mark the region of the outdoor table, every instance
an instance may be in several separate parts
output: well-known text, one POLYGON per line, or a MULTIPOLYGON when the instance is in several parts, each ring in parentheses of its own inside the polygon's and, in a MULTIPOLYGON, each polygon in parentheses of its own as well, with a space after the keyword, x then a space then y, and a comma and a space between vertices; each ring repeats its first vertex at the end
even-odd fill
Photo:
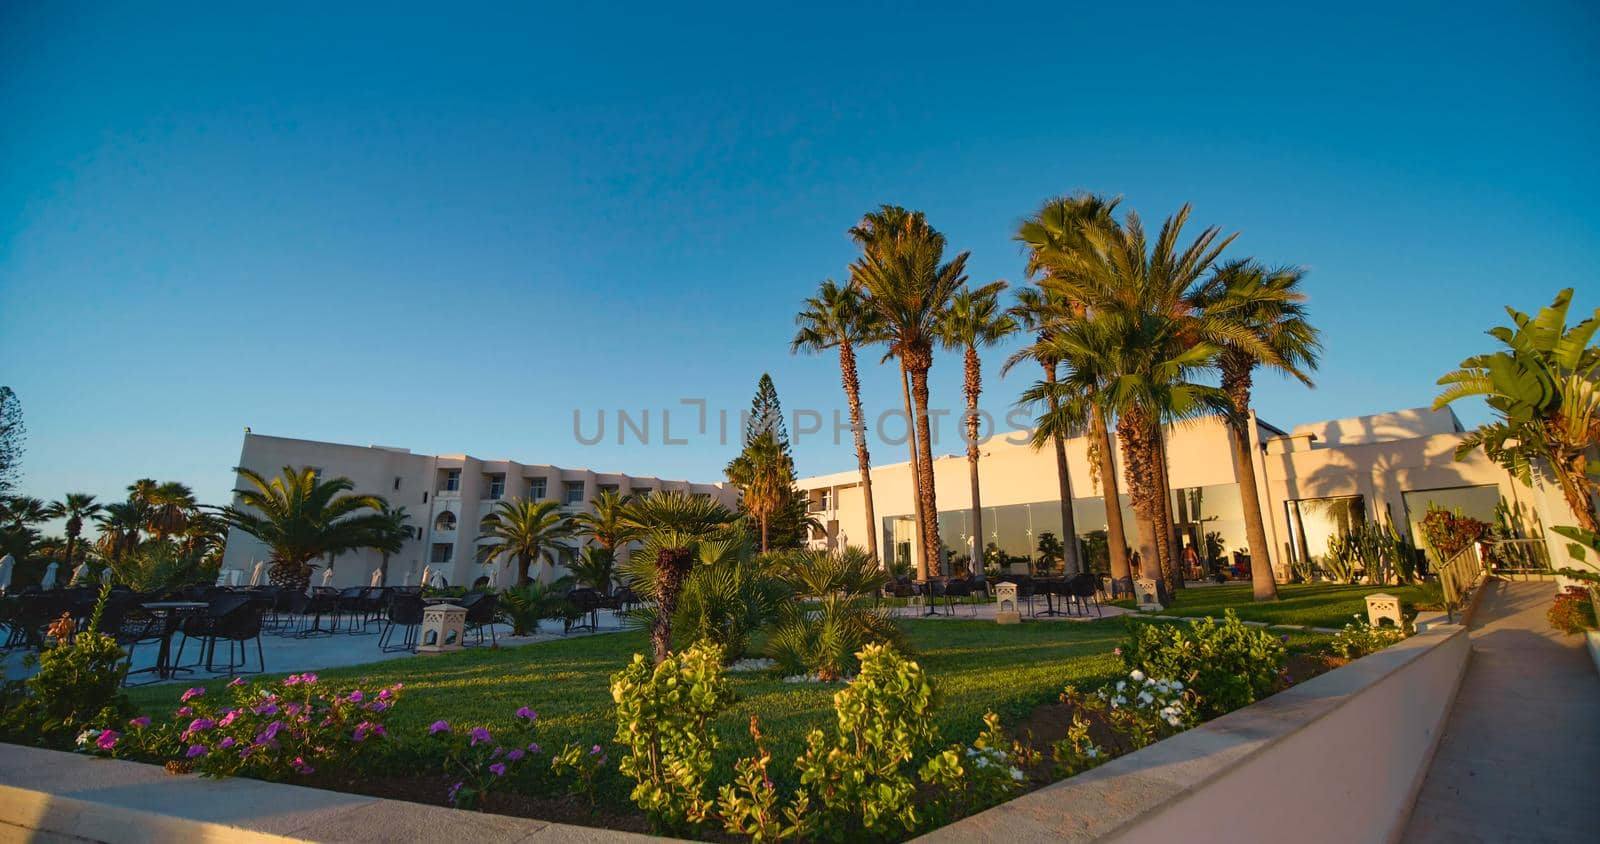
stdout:
POLYGON ((142 608, 164 619, 155 670, 160 679, 171 679, 179 671, 190 671, 170 664, 171 651, 170 646, 171 640, 183 618, 197 614, 209 608, 209 603, 201 601, 154 601, 140 604, 142 608))
POLYGON ((1047 609, 1039 615, 1052 616, 1070 615, 1072 613, 1059 610, 1054 606, 1053 597, 1063 597, 1065 603, 1071 599, 1066 589, 1068 582, 1065 578, 1035 578, 1035 594, 1043 594, 1047 602, 1047 609))

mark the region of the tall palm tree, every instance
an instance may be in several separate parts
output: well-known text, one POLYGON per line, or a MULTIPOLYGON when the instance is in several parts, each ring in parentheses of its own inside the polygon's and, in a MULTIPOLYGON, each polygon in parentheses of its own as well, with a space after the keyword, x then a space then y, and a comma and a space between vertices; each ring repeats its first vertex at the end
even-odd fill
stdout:
POLYGON ((127 487, 129 501, 146 508, 153 504, 155 494, 160 485, 155 479, 146 478, 137 480, 127 487))
POLYGON ((596 545, 616 555, 623 546, 637 538, 638 532, 625 521, 625 511, 629 498, 614 490, 602 490, 599 495, 590 501, 590 510, 573 515, 574 520, 596 545))
POLYGON ((145 497, 150 507, 147 515, 149 531, 161 542, 172 536, 183 531, 196 507, 196 501, 192 490, 186 485, 179 482, 165 482, 158 486, 145 497))
POLYGON ((785 504, 792 493, 794 479, 792 462, 785 453, 774 432, 766 431, 756 435, 726 469, 728 479, 740 488, 743 506, 759 525, 760 550, 763 554, 769 551, 769 525, 772 518, 785 504))
POLYGON ((791 352, 821 353, 831 348, 838 348, 841 377, 849 410, 858 463, 867 530, 866 543, 867 553, 874 562, 879 561, 878 534, 872 492, 871 469, 855 348, 874 339, 877 329, 877 313, 865 305, 859 290, 852 286, 840 286, 830 279, 822 283, 817 296, 806 299, 803 310, 796 316, 797 332, 791 344, 791 352))
POLYGON ((1049 341, 1050 352, 1068 365, 1064 393, 1093 393, 1109 418, 1115 416, 1140 532, 1140 557, 1145 576, 1159 578, 1169 590, 1177 585, 1177 564, 1172 541, 1169 516, 1162 502, 1167 497, 1161 440, 1163 423, 1211 413, 1231 418, 1234 406, 1225 392, 1200 380, 1213 373, 1225 344, 1234 344, 1266 358, 1272 355, 1241 322, 1194 308, 1193 294, 1197 284, 1232 239, 1209 227, 1185 247, 1179 243, 1190 208, 1186 206, 1167 220, 1153 243, 1148 241, 1138 215, 1130 212, 1123 226, 1113 230, 1093 227, 1083 230, 1089 249, 1066 260, 1073 277, 1082 282, 1088 318, 1068 325, 1049 341))
POLYGON ((96 520, 100 535, 100 549, 114 563, 119 562, 124 554, 137 548, 140 542, 140 533, 145 524, 144 511, 130 501, 108 503, 96 520))
POLYGON ((66 537, 65 549, 66 565, 72 565, 75 559, 75 549, 85 521, 98 515, 103 510, 103 505, 95 501, 95 496, 83 493, 69 493, 61 500, 47 504, 46 511, 48 518, 65 518, 64 530, 66 537))
POLYGON ((978 349, 992 346, 1020 329, 1018 323, 999 303, 999 295, 1007 286, 1003 280, 976 288, 964 288, 955 294, 939 326, 939 339, 946 349, 962 351, 964 359, 964 392, 967 403, 966 433, 969 474, 973 544, 970 550, 975 568, 981 570, 984 541, 980 487, 978 438, 980 420, 978 406, 982 386, 981 365, 978 349))
POLYGON ((202 568, 213 572, 219 570, 226 547, 228 525, 221 517, 213 513, 196 511, 188 517, 179 546, 180 551, 184 554, 198 559, 202 568))
POLYGON ((1197 307, 1218 317, 1240 321, 1270 355, 1258 355, 1256 349, 1224 341, 1218 363, 1222 389, 1229 395, 1234 413, 1228 421, 1231 449, 1245 517, 1246 538, 1253 555, 1252 568, 1253 596, 1258 601, 1278 599, 1255 474, 1248 428, 1253 372, 1258 367, 1268 367, 1312 386, 1308 371, 1316 369, 1321 345, 1318 331, 1307 321, 1301 287, 1305 271, 1295 267, 1268 269, 1249 259, 1224 264, 1193 296, 1197 307))
MULTIPOLYGON (((1002 374, 1023 360, 1033 360, 1040 365, 1044 373, 1043 387, 1038 393, 1046 403, 1046 412, 1035 429, 1034 447, 1040 448, 1046 436, 1054 449, 1057 473, 1059 505, 1064 537, 1063 564, 1066 572, 1073 573, 1083 570, 1072 504, 1074 498, 1064 441, 1081 429, 1079 424, 1065 425, 1066 411, 1062 405, 1066 400, 1056 388, 1061 362, 1049 342, 1059 330, 1058 326, 1072 314, 1068 301, 1058 294, 1041 288, 1022 288, 1011 311, 1021 327, 1035 332, 1035 342, 1013 354, 1002 366, 1002 374)), ((1025 395, 1024 403, 1035 403, 1025 395)))
POLYGON ((671 652, 671 625, 683 584, 691 569, 700 543, 728 537, 729 530, 736 530, 737 516, 713 499, 674 490, 653 493, 630 501, 626 509, 625 522, 639 531, 644 540, 644 547, 630 559, 628 570, 630 585, 637 593, 655 598, 656 610, 651 632, 654 661, 659 665, 671 652))
POLYGON ((924 578, 939 558, 938 514, 932 465, 928 378, 939 321, 957 290, 966 282, 965 266, 969 253, 960 253, 949 261, 944 261, 945 237, 930 226, 922 213, 887 207, 878 213, 893 225, 880 226, 876 219, 857 228, 873 231, 861 257, 851 264, 851 281, 866 293, 866 302, 879 316, 890 354, 898 358, 910 382, 910 392, 915 408, 917 493, 921 509, 924 578))
POLYGON ((258 539, 269 548, 272 556, 269 573, 274 583, 303 591, 309 586, 315 559, 369 546, 375 533, 385 530, 384 500, 379 496, 353 493, 354 483, 346 477, 319 480, 315 468, 284 466, 279 475, 270 479, 251 469, 239 466, 235 470, 250 486, 236 491, 235 503, 216 510, 224 523, 258 539))
MULTIPOLYGON (((1085 319, 1087 315, 1085 280, 1073 268, 1089 248, 1084 235, 1085 228, 1116 229, 1115 211, 1121 200, 1085 192, 1047 200, 1035 214, 1019 223, 1016 239, 1028 248, 1026 271, 1029 277, 1040 277, 1041 290, 1019 300, 1028 328, 1037 331, 1040 339, 1048 336, 1054 323, 1085 319)), ((1109 564, 1112 576, 1119 579, 1129 576, 1128 546, 1122 514, 1114 448, 1104 412, 1089 396, 1054 398, 1055 404, 1045 401, 1057 414, 1057 420, 1081 417, 1086 423, 1092 472, 1098 476, 1105 508, 1109 564), (1080 407, 1062 413, 1062 402, 1082 400, 1080 407)), ((1071 494, 1063 441, 1070 430, 1053 430, 1042 423, 1035 431, 1049 436, 1057 450, 1058 474, 1065 489, 1063 495, 1071 494)), ((1049 381, 1055 374, 1045 360, 1039 360, 1049 381)), ((1074 436, 1085 428, 1074 423, 1069 432, 1074 436)))
POLYGON ((524 498, 498 501, 493 511, 482 519, 479 528, 480 538, 491 540, 479 548, 480 563, 492 563, 497 559, 516 560, 518 573, 517 586, 528 584, 531 563, 542 560, 554 567, 559 541, 577 536, 580 528, 572 518, 562 512, 560 503, 553 499, 534 501, 524 498))
POLYGON ((386 501, 378 513, 386 520, 381 530, 375 532, 370 547, 379 552, 381 557, 380 568, 380 583, 387 584, 387 574, 390 557, 402 551, 405 543, 411 536, 410 516, 404 506, 392 509, 386 501))
POLYGON ((48 506, 42 499, 26 496, 15 496, 0 500, 0 523, 20 530, 51 519, 48 506))

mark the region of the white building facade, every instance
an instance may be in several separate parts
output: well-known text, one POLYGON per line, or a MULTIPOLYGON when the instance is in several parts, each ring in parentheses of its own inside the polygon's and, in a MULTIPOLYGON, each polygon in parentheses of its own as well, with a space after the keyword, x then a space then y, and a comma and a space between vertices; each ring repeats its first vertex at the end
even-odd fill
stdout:
MULTIPOLYGON (((737 505, 737 489, 722 483, 709 484, 501 460, 485 460, 466 455, 422 455, 405 449, 377 446, 367 447, 261 435, 246 431, 238 465, 272 478, 285 467, 314 468, 322 478, 349 477, 358 493, 382 496, 393 508, 405 507, 413 530, 399 553, 389 556, 385 585, 419 584, 424 568, 443 573, 450 585, 471 584, 477 577, 491 574, 489 568, 477 563, 480 521, 502 500, 524 497, 536 500, 556 499, 570 515, 591 510, 590 502, 606 490, 633 496, 661 490, 676 490, 715 498, 731 508, 737 505)), ((333 586, 367 585, 384 562, 378 551, 363 549, 338 556, 333 562, 333 586)), ((271 559, 269 550, 255 538, 234 529, 229 534, 222 568, 252 572, 257 563, 271 559)), ((577 539, 558 550, 561 561, 573 560, 582 544, 577 539)), ((562 573, 547 566, 534 566, 535 575, 548 580, 562 573)), ((238 477, 235 489, 248 488, 248 481, 238 477)), ((322 574, 318 571, 312 582, 320 585, 322 574)))

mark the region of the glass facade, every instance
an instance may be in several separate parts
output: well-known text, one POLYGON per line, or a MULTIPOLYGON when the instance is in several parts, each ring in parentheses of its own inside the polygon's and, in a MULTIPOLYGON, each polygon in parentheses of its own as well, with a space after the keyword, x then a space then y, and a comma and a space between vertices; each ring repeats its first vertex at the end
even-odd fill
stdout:
MULTIPOLYGON (((1062 519, 1059 499, 982 508, 983 541, 974 543, 971 509, 940 511, 938 522, 940 538, 944 551, 940 571, 946 574, 965 569, 976 545, 979 553, 992 546, 1016 561, 1037 561, 1040 537, 1047 532, 1062 539, 1062 519)), ((1237 553, 1247 553, 1242 507, 1236 483, 1173 490, 1172 504, 1175 526, 1181 544, 1195 546, 1200 558, 1206 559, 1208 546, 1220 560, 1237 553)), ((1073 499, 1074 525, 1093 569, 1104 570, 1110 564, 1105 542, 1107 522, 1103 497, 1073 499)), ((913 515, 906 514, 882 518, 883 545, 891 562, 909 558, 916 535, 913 515)), ((1129 497, 1122 495, 1120 503, 1128 544, 1135 547, 1140 539, 1129 497)))
POLYGON ((1309 561, 1320 566, 1327 556, 1330 538, 1347 535, 1366 520, 1364 495, 1293 500, 1285 502, 1286 518, 1290 535, 1289 545, 1296 560, 1309 561))

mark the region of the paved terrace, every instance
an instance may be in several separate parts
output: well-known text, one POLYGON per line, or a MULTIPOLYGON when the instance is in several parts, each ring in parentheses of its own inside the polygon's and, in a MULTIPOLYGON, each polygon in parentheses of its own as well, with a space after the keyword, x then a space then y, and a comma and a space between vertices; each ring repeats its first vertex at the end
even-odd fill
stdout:
POLYGON ((1417 844, 1440 842, 1591 842, 1600 838, 1600 790, 1594 776, 1600 768, 1600 678, 1579 637, 1552 631, 1545 617, 1553 591, 1551 582, 1490 582, 1471 623, 1472 656, 1453 710, 1416 803, 1403 840, 1417 844))

